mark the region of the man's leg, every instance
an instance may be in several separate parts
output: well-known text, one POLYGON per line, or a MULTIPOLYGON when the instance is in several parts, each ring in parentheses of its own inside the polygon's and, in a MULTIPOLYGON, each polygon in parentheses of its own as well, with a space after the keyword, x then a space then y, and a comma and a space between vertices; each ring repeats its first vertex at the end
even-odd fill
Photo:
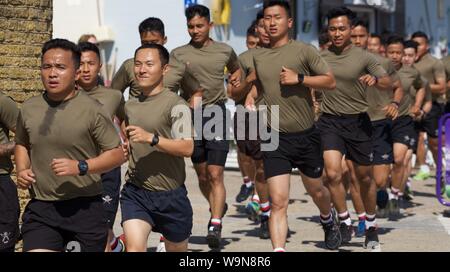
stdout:
POLYGON ((342 238, 337 222, 334 222, 331 210, 332 207, 331 202, 331 198, 329 190, 324 185, 321 178, 311 178, 307 176, 302 173, 301 175, 304 186, 309 195, 311 196, 314 202, 319 209, 320 213, 320 220, 325 233, 325 243, 327 248, 333 250, 338 249, 342 242, 342 238))
POLYGON ((236 202, 240 203, 244 201, 250 197, 254 192, 254 186, 253 182, 255 181, 255 165, 251 157, 248 156, 244 153, 239 150, 238 151, 238 159, 239 165, 243 178, 243 183, 237 196, 236 197, 236 202))
POLYGON ((208 165, 207 170, 209 185, 211 189, 210 195, 211 211, 211 218, 216 219, 220 219, 223 217, 223 213, 225 205, 226 196, 226 192, 224 184, 224 167, 215 165, 208 165))
POLYGON ((210 205, 211 205, 210 197, 211 193, 211 185, 208 179, 207 167, 207 163, 205 161, 204 163, 194 164, 194 168, 196 172, 198 179, 199 183, 199 187, 201 192, 210 205))
POLYGON ((126 240, 126 246, 127 252, 147 252, 147 241, 152 229, 151 225, 147 222, 143 220, 137 219, 131 219, 133 220, 128 220, 123 223, 123 227, 126 240))
POLYGON ((392 179, 390 199, 391 203, 390 208, 392 208, 390 212, 392 216, 399 216, 400 213, 399 208, 399 194, 402 192, 405 172, 407 165, 404 163, 409 163, 405 160, 408 150, 408 146, 400 143, 394 143, 394 164, 392 170, 392 179))
POLYGON ((169 241, 166 238, 165 241, 165 245, 167 252, 187 252, 188 248, 188 239, 185 240, 181 242, 177 243, 169 241))
POLYGON ((341 161, 343 156, 341 152, 332 150, 324 151, 324 156, 325 170, 327 178, 328 187, 331 194, 331 198, 338 213, 341 214, 347 212, 346 198, 346 194, 345 189, 342 183, 342 172, 341 161))
POLYGON ((359 237, 363 236, 365 232, 366 211, 365 210, 364 203, 362 199, 361 194, 360 184, 358 180, 355 175, 354 171, 351 171, 348 169, 347 162, 345 162, 347 170, 347 177, 350 181, 349 180, 350 186, 350 192, 353 205, 358 217, 358 226, 356 236, 359 237))
POLYGON ((288 231, 287 210, 289 202, 290 180, 290 174, 283 175, 268 178, 269 193, 271 197, 271 213, 269 221, 270 239, 271 237, 272 245, 274 250, 279 249, 285 249, 286 245, 286 239, 288 231))

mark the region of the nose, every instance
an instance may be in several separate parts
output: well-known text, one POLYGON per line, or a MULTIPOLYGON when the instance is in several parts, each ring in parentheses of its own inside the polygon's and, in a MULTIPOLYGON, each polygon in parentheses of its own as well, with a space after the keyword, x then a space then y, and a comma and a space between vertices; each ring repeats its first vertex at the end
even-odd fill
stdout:
POLYGON ((89 72, 89 65, 87 64, 83 64, 81 68, 81 70, 85 73, 89 72))

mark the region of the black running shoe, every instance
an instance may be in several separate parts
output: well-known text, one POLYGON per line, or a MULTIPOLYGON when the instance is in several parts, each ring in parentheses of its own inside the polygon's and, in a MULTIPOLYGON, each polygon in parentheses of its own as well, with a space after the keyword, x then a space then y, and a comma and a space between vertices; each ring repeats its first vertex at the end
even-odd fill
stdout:
POLYGON ((378 231, 376 227, 371 227, 366 231, 366 235, 365 239, 364 246, 365 249, 374 250, 381 250, 380 247, 380 245, 378 237, 378 231))
POLYGON ((351 241, 354 231, 353 226, 351 225, 348 226, 348 225, 343 222, 341 222, 339 228, 342 240, 342 243, 348 243, 351 241))
POLYGON ((211 249, 216 249, 220 248, 221 240, 221 233, 222 225, 217 225, 209 224, 208 231, 208 233, 206 237, 208 245, 211 249))
POLYGON ((390 202, 388 206, 389 210, 388 208, 389 214, 389 218, 397 218, 401 215, 400 214, 399 200, 395 199, 392 199, 388 202, 390 202))
POLYGON ((260 219, 261 221, 260 227, 259 234, 260 239, 268 239, 270 238, 269 223, 269 217, 267 216, 261 215, 260 219))
POLYGON ((342 238, 340 230, 336 222, 331 222, 326 224, 322 224, 323 229, 325 234, 325 244, 327 248, 331 250, 335 250, 338 249, 342 242, 342 238))
POLYGON ((250 187, 247 187, 244 183, 241 187, 239 194, 236 197, 236 201, 237 203, 241 203, 246 200, 252 195, 254 190, 254 187, 253 183, 250 187))

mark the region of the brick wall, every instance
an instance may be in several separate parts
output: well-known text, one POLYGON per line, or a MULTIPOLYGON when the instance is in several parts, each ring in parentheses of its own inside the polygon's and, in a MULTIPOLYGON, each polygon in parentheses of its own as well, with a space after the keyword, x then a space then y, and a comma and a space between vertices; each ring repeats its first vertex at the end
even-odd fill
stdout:
POLYGON ((40 77, 39 67, 40 63, 40 53, 43 43, 50 39, 52 35, 52 0, 0 0, 0 90, 13 98, 18 102, 22 102, 28 98, 35 95, 43 89, 40 77))

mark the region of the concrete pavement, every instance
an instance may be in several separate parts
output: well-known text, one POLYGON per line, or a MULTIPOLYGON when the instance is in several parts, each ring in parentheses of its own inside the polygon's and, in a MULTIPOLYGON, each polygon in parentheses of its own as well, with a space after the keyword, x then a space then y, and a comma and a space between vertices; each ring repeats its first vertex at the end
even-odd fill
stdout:
MULTIPOLYGON (((397 221, 389 221, 385 219, 379 219, 381 250, 385 252, 438 251, 445 252, 450 251, 450 219, 442 218, 442 213, 445 208, 439 204, 434 195, 434 179, 420 182, 416 181, 412 185, 415 193, 414 201, 406 210, 402 210, 404 217, 397 221)), ((291 181, 290 205, 288 212, 289 225, 292 235, 287 245, 287 250, 293 252, 327 252, 323 242, 324 234, 319 223, 318 211, 311 199, 306 193, 299 176, 293 175, 291 181)), ((251 222, 240 212, 246 203, 239 204, 235 203, 234 199, 239 190, 242 183, 240 172, 234 171, 225 171, 225 184, 227 191, 227 202, 230 208, 223 220, 223 245, 222 252, 270 252, 272 248, 270 240, 261 240, 258 236, 258 225, 251 222)), ((187 180, 186 184, 194 212, 194 223, 192 235, 189 241, 189 251, 196 252, 210 252, 205 239, 209 217, 208 204, 200 192, 195 172, 189 160, 186 160, 187 166, 187 180)), ((350 244, 341 247, 340 251, 358 252, 366 251, 362 246, 365 238, 353 238, 350 244)), ((159 241, 159 234, 152 233, 148 242, 149 251, 154 251, 159 241)), ((117 235, 122 232, 120 225, 120 208, 114 229, 117 235)), ((350 211, 354 212, 351 202, 348 201, 350 211)), ((356 220, 356 215, 352 213, 352 219, 356 220)))

